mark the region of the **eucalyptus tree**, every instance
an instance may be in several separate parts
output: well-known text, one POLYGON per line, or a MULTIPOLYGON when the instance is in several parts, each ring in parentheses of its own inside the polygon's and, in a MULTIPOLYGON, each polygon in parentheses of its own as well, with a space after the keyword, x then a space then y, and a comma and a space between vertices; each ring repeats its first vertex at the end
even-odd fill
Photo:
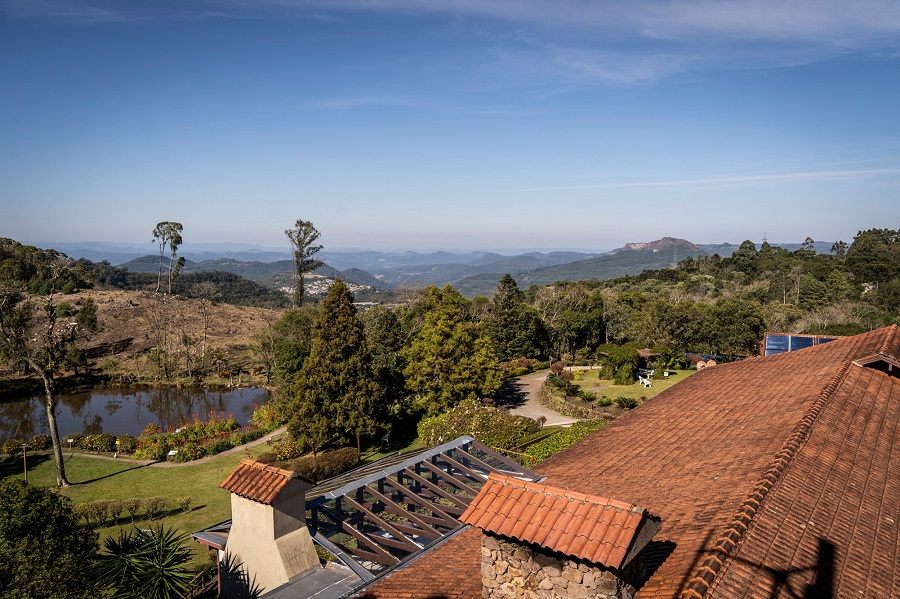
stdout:
POLYGON ((303 278, 304 274, 311 272, 322 266, 322 262, 314 258, 315 254, 319 252, 323 246, 315 244, 320 237, 320 233, 311 222, 298 219, 292 228, 286 229, 284 233, 292 245, 295 272, 294 307, 301 307, 304 293, 304 285, 303 278))
POLYGON ((163 221, 158 223, 153 230, 153 241, 159 244, 159 266, 156 293, 160 292, 162 282, 164 259, 167 246, 170 254, 167 272, 168 288, 168 294, 171 296, 172 284, 185 263, 185 258, 177 258, 177 252, 183 241, 182 235, 183 224, 172 221, 163 221))
POLYGON ((40 267, 44 284, 43 295, 28 295, 25 283, 14 279, 5 281, 0 286, 0 359, 16 364, 23 364, 40 377, 44 389, 46 413, 56 466, 58 487, 68 486, 56 419, 57 390, 57 371, 66 366, 79 342, 88 338, 98 330, 96 305, 90 298, 74 303, 58 301, 57 293, 86 285, 86 274, 82 265, 54 250, 46 250, 41 256, 40 267))

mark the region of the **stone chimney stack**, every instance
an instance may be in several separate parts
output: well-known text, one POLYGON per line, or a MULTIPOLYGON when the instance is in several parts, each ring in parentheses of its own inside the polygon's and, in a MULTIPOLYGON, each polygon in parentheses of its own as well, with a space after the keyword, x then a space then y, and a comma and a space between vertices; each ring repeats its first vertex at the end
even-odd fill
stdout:
POLYGON ((227 550, 236 564, 240 564, 251 586, 263 592, 277 588, 299 574, 319 565, 317 554, 305 520, 305 494, 314 485, 292 472, 246 459, 219 486, 231 492, 232 524, 227 543, 227 550))

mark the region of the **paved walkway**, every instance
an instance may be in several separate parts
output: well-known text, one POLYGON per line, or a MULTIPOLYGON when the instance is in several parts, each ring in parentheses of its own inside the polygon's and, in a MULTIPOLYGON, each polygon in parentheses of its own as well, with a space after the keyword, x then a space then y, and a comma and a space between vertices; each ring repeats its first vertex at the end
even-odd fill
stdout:
POLYGON ((513 379, 506 384, 497 398, 498 405, 508 408, 510 413, 536 419, 542 417, 546 418, 545 425, 559 425, 566 426, 578 421, 577 419, 565 416, 551 410, 542 404, 540 398, 540 390, 549 371, 549 369, 538 371, 513 379))

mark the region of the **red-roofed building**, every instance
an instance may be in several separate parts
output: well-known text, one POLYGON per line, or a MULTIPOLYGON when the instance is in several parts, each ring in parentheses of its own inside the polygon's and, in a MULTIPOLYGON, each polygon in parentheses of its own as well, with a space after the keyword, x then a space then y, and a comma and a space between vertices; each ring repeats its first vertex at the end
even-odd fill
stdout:
MULTIPOLYGON (((764 599, 860 597, 889 599, 900 596, 900 390, 900 330, 893 326, 797 351, 729 363, 696 374, 630 412, 588 438, 543 462, 537 472, 547 477, 541 483, 595 497, 614 497, 625 504, 649 507, 661 517, 663 527, 640 552, 640 567, 634 587, 636 598, 755 598, 764 599)), ((387 573, 361 591, 366 597, 459 597, 460 583, 482 578, 489 556, 476 535, 464 530, 449 542, 387 573), (461 553, 483 556, 479 562, 458 559, 461 553), (443 565, 440 578, 434 575, 435 564, 443 565)), ((510 542, 521 534, 522 514, 488 519, 486 509, 474 522, 507 533, 496 537, 510 542)), ((547 589, 535 588, 527 574, 513 596, 551 596, 547 589)), ((489 587, 468 597, 503 596, 489 587)))

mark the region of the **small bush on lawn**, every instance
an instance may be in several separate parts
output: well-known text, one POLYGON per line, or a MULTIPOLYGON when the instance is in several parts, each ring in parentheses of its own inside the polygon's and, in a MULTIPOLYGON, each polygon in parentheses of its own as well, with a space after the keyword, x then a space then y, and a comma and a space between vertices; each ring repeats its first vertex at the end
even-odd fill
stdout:
POLYGON ((484 405, 476 400, 465 400, 448 412, 437 416, 423 419, 418 426, 419 435, 425 444, 435 445, 449 441, 464 435, 470 435, 488 446, 503 449, 513 449, 519 446, 526 437, 540 430, 540 424, 535 420, 521 416, 512 415, 502 410, 484 405))
POLYGON ((321 453, 314 457, 310 455, 295 460, 292 464, 292 470, 305 477, 317 482, 339 475, 355 467, 359 461, 359 453, 353 446, 328 452, 321 453))
POLYGON ((187 443, 177 448, 177 453, 170 458, 174 462, 184 462, 196 460, 204 457, 206 453, 203 448, 194 443, 187 443))
POLYGON ((630 410, 637 407, 639 404, 638 400, 630 397, 621 396, 615 399, 616 405, 625 410, 630 410))
POLYGON ((36 434, 29 440, 28 444, 32 450, 46 450, 52 448, 52 441, 49 435, 40 434, 36 434))
POLYGON ((598 419, 596 420, 587 420, 574 423, 571 427, 563 429, 544 439, 527 447, 525 451, 528 455, 525 461, 525 466, 532 466, 574 444, 606 425, 606 420, 598 419))
POLYGON ((12 455, 20 452, 22 448, 22 444, 24 443, 24 439, 7 439, 0 444, 0 450, 2 450, 2 453, 12 455))
POLYGON ((596 402, 598 406, 607 407, 613 405, 614 401, 606 395, 603 395, 598 398, 596 402))
POLYGON ((305 453, 304 446, 292 437, 289 437, 275 443, 270 451, 274 457, 274 461, 285 461, 301 457, 305 453))
POLYGON ((124 434, 118 437, 118 449, 120 452, 130 454, 134 452, 136 448, 136 438, 128 434, 124 434))
POLYGON ((578 395, 583 400, 590 402, 597 400, 597 394, 594 392, 583 390, 579 390, 578 395))
POLYGON ((159 443, 152 443, 142 447, 140 446, 133 452, 132 457, 138 460, 153 460, 157 461, 165 459, 168 450, 165 446, 159 443))
POLYGON ((95 452, 113 452, 116 448, 115 444, 116 438, 114 435, 107 433, 101 434, 94 434, 83 436, 78 445, 78 447, 85 450, 95 452))
POLYGON ((128 514, 131 520, 134 521, 135 517, 142 511, 143 507, 143 498, 130 498, 123 500, 123 508, 128 514))

